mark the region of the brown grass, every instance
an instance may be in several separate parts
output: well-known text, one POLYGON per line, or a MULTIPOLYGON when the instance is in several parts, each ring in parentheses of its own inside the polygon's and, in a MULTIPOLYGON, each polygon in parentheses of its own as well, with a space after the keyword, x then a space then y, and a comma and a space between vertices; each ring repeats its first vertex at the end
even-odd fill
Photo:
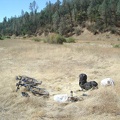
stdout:
MULTIPOLYGON (((7 120, 11 119, 14 120, 43 120, 41 119, 48 120, 99 120, 103 119, 106 120, 119 120, 120 118, 120 84, 119 80, 120 76, 119 72, 120 70, 120 49, 112 47, 112 43, 118 44, 119 41, 115 40, 114 41, 108 40, 100 40, 93 38, 93 40, 88 40, 93 37, 91 34, 89 34, 91 37, 81 40, 78 39, 77 43, 66 44, 60 45, 55 45, 44 43, 36 42, 28 40, 10 40, 0 41, 0 82, 0 119, 7 120), (25 98, 21 96, 21 91, 24 91, 24 88, 21 88, 20 91, 16 92, 16 81, 14 77, 18 75, 26 75, 43 81, 41 87, 47 89, 50 93, 50 97, 46 99, 42 97, 34 96, 30 93, 30 98, 25 98), (83 92, 76 92, 79 88, 78 81, 78 77, 80 73, 86 73, 88 76, 88 80, 96 80, 99 85, 99 89, 91 91, 83 92), (53 102, 53 94, 69 94, 72 89, 75 95, 82 97, 85 100, 74 103, 64 103, 64 104, 53 102), (109 77, 115 80, 115 87, 105 87, 100 86, 100 80, 109 77), (83 93, 88 94, 88 96, 82 96, 83 93)), ((111 39, 114 37, 110 37, 111 39)), ((86 35, 86 33, 83 34, 86 35)))

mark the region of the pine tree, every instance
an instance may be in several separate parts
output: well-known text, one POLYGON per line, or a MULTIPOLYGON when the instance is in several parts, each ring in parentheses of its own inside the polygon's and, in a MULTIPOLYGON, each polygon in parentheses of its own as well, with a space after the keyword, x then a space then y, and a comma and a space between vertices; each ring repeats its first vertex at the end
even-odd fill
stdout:
POLYGON ((99 13, 99 7, 101 4, 103 0, 91 0, 90 4, 87 11, 88 15, 89 19, 90 17, 91 22, 94 21, 96 21, 99 17, 100 16, 99 13))
POLYGON ((106 28, 108 25, 108 20, 110 11, 109 6, 109 4, 110 0, 104 0, 100 7, 99 8, 100 13, 101 17, 105 23, 106 28))
POLYGON ((53 14, 52 18, 53 22, 53 28, 55 32, 58 32, 59 25, 60 21, 58 12, 57 11, 53 14))
POLYGON ((116 24, 119 28, 120 26, 120 0, 119 0, 117 5, 116 16, 117 16, 117 20, 116 24))
POLYGON ((119 0, 117 6, 117 8, 116 13, 120 21, 120 0, 119 0))
POLYGON ((119 0, 110 0, 109 5, 109 19, 110 17, 109 22, 110 25, 115 25, 115 24, 117 21, 117 13, 116 15, 117 8, 117 4, 119 0))

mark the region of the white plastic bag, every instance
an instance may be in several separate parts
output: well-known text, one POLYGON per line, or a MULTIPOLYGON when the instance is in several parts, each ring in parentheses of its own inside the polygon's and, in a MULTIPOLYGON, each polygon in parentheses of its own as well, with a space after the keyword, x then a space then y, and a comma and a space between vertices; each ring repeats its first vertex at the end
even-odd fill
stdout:
POLYGON ((66 94, 58 94, 60 95, 55 95, 54 97, 54 101, 59 102, 67 102, 68 98, 68 95, 66 94))
POLYGON ((101 80, 101 85, 104 86, 114 86, 115 84, 113 79, 109 78, 104 78, 106 79, 101 80))

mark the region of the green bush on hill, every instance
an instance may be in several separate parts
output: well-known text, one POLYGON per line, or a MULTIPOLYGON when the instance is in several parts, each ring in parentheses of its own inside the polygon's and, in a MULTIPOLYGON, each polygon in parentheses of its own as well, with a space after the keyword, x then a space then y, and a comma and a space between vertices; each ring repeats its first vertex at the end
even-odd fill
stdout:
POLYGON ((0 39, 0 40, 4 40, 1 36, 0 39))
POLYGON ((120 48, 120 44, 116 44, 112 46, 115 48, 120 48))
POLYGON ((75 39, 71 37, 67 38, 66 37, 66 42, 69 43, 75 43, 75 39))
POLYGON ((2 36, 0 33, 0 40, 10 39, 12 37, 8 36, 2 36))
POLYGON ((51 34, 51 36, 50 34, 44 42, 50 43, 53 44, 63 44, 63 42, 66 42, 66 39, 62 36, 58 34, 51 34))
POLYGON ((4 40, 3 36, 0 35, 0 40, 4 40))
POLYGON ((37 42, 40 42, 44 40, 41 39, 36 37, 36 38, 31 39, 35 41, 37 42))
POLYGON ((65 38, 65 37, 58 34, 54 34, 56 33, 52 34, 48 35, 48 36, 44 41, 45 43, 56 44, 70 43, 75 43, 75 39, 71 37, 67 38, 65 38))

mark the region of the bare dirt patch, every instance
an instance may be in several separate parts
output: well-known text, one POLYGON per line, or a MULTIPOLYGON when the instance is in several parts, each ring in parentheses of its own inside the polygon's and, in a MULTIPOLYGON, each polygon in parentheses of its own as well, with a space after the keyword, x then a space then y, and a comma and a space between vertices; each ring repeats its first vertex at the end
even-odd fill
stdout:
MULTIPOLYGON (((79 38, 77 43, 58 45, 36 42, 29 40, 15 40, 17 39, 0 41, 0 82, 0 119, 9 120, 9 119, 16 120, 20 119, 23 120, 85 120, 99 120, 103 119, 108 120, 120 120, 120 87, 119 89, 120 83, 119 81, 120 77, 119 71, 120 71, 120 48, 115 48, 110 44, 114 43, 107 39, 107 41, 101 40, 82 40, 79 38), (50 97, 45 99, 41 97, 34 96, 30 93, 30 98, 26 98, 22 97, 20 92, 25 89, 22 89, 16 93, 15 80, 16 75, 24 75, 32 77, 38 80, 43 81, 41 87, 46 88, 50 93, 50 97), (83 92, 76 92, 79 88, 78 81, 78 77, 80 73, 86 73, 88 76, 88 80, 95 80, 99 83, 99 88, 98 90, 83 92), (53 101, 53 95, 58 94, 69 94, 72 89, 75 95, 80 96, 84 93, 89 96, 83 96, 84 100, 74 103, 68 103, 60 104, 53 101), (106 77, 110 77, 115 80, 115 87, 109 87, 105 88, 100 86, 100 81, 106 77)), ((113 41, 115 43, 119 43, 118 39, 113 41)))

